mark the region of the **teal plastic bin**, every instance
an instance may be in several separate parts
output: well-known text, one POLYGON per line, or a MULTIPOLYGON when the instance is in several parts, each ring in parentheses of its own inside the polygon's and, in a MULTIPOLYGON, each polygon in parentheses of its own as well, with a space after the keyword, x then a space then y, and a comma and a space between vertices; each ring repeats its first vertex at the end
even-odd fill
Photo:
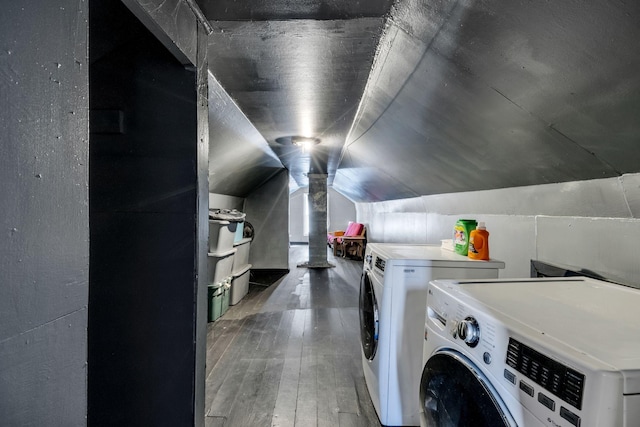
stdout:
POLYGON ((208 287, 208 322, 213 322, 219 318, 223 313, 223 302, 225 291, 225 287, 221 282, 216 284, 210 285, 208 287))

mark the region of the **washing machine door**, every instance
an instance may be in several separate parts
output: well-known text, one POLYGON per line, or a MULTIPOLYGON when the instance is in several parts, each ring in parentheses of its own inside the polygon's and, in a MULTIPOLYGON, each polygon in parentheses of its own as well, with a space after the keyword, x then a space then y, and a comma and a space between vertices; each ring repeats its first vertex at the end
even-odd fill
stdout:
POLYGON ((423 411, 422 425, 437 427, 460 427, 464 426, 485 427, 517 427, 516 423, 496 391, 483 373, 474 367, 473 363, 463 355, 452 350, 437 353, 428 359, 422 374, 420 389, 420 399, 423 411))
POLYGON ((361 278, 359 301, 360 326, 361 334, 361 342, 364 355, 369 360, 373 360, 376 354, 378 339, 378 330, 379 326, 378 307, 372 283, 368 272, 364 271, 361 278))

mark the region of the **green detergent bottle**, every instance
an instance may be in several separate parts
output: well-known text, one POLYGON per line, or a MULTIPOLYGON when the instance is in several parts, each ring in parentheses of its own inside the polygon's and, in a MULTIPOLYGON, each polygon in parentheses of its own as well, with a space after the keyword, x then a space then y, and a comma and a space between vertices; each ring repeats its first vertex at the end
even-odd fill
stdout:
POLYGON ((454 227, 453 243, 454 243, 455 252, 459 254, 467 256, 468 252, 469 238, 471 231, 475 229, 477 225, 477 221, 472 219, 459 219, 456 223, 454 227))

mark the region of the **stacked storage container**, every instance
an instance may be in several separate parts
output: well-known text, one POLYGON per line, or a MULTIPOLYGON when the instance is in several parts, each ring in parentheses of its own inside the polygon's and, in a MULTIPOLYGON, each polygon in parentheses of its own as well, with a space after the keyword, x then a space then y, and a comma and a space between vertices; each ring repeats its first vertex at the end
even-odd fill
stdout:
POLYGON ((237 250, 233 248, 224 252, 208 252, 208 284, 213 284, 221 282, 231 276, 233 269, 234 261, 237 250))
POLYGON ((233 249, 233 244, 235 240, 235 234, 239 224, 236 222, 232 222, 225 220, 209 219, 209 252, 225 252, 233 249))
POLYGON ((232 271, 232 283, 230 299, 230 304, 234 305, 241 301, 248 292, 249 286, 249 281, 251 265, 248 261, 249 261, 251 238, 243 238, 242 234, 236 233, 235 241, 233 245, 236 251, 233 262, 232 271))
POLYGON ((208 321, 214 321, 225 313, 229 305, 230 291, 232 280, 232 276, 234 261, 236 250, 233 246, 234 242, 235 234, 238 223, 223 220, 209 219, 209 226, 208 280, 209 312, 208 321))

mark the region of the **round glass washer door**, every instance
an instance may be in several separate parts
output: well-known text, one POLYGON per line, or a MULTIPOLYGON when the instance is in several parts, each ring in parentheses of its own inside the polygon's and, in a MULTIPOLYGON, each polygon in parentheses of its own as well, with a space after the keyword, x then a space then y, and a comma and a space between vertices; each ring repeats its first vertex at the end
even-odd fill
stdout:
POLYGON ((474 367, 473 363, 463 355, 450 349, 434 354, 427 362, 423 371, 420 386, 420 401, 424 411, 422 415, 425 425, 443 427, 460 427, 464 426, 485 427, 517 427, 515 421, 494 388, 483 373, 474 367))
POLYGON ((360 284, 359 305, 360 328, 362 348, 365 356, 368 360, 373 360, 377 350, 379 322, 378 321, 378 307, 372 283, 366 270, 362 275, 360 284))

